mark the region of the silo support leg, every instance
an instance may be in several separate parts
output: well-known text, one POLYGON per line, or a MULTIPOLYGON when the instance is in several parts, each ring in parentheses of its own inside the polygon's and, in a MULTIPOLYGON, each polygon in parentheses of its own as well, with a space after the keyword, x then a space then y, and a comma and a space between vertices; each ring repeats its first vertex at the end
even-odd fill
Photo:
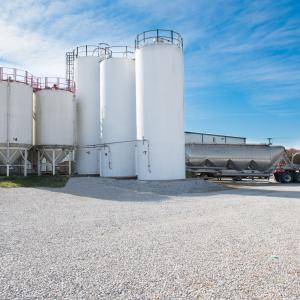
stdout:
POLYGON ((38 176, 42 175, 41 174, 41 167, 40 162, 41 158, 40 155, 40 151, 38 151, 38 155, 37 168, 38 176))
POLYGON ((27 175, 27 164, 28 152, 29 151, 25 150, 24 155, 24 174, 25 178, 27 175))
POLYGON ((52 175, 55 176, 55 164, 56 166, 55 161, 55 150, 53 150, 52 153, 52 175))
POLYGON ((71 166, 71 152, 69 152, 68 157, 69 158, 68 163, 68 168, 69 176, 71 176, 71 171, 72 173, 71 166))
POLYGON ((6 176, 9 177, 10 173, 9 169, 10 165, 7 163, 6 168, 6 176))

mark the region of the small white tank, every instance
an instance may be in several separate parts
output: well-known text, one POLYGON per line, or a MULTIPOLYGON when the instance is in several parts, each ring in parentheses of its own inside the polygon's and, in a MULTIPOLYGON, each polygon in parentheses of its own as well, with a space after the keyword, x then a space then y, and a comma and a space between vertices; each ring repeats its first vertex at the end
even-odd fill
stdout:
POLYGON ((145 141, 138 142, 137 161, 137 171, 138 179, 143 180, 162 180, 181 179, 185 178, 185 154, 183 102, 183 64, 182 39, 179 34, 172 31, 160 30, 156 30, 143 33, 138 35, 136 41, 136 99, 137 121, 137 139, 145 141))
POLYGON ((33 102, 33 90, 27 77, 28 73, 27 72, 14 69, 4 68, 0 68, 0 145, 1 151, 5 151, 0 156, 0 163, 5 165, 8 160, 11 165, 19 158, 20 153, 17 151, 10 155, 10 159, 4 157, 6 154, 6 150, 2 150, 8 146, 14 148, 20 148, 29 149, 32 145, 33 141, 32 136, 33 102))
POLYGON ((135 101, 135 64, 133 51, 126 47, 119 46, 115 47, 110 47, 108 57, 100 63, 100 124, 101 144, 105 143, 106 147, 101 149, 101 164, 100 175, 104 177, 131 177, 136 176, 135 163, 136 118, 135 101))
POLYGON ((36 146, 51 146, 55 147, 74 146, 74 139, 75 133, 74 129, 75 123, 75 104, 74 95, 72 92, 64 90, 46 89, 35 92, 36 109, 36 146))
POLYGON ((87 148, 88 145, 95 145, 100 143, 100 128, 99 113, 100 109, 99 94, 99 87, 100 83, 99 74, 99 63, 103 57, 101 52, 99 46, 84 46, 78 47, 74 51, 74 79, 76 87, 76 99, 77 121, 77 142, 78 148, 76 152, 76 169, 78 174, 99 174, 99 150, 91 147, 87 148))

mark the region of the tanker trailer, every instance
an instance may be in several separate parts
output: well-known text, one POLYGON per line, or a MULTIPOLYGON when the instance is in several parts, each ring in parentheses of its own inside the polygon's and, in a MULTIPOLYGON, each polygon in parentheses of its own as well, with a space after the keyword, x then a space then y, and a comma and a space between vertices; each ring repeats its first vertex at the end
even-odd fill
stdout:
POLYGON ((277 169, 277 165, 290 165, 284 146, 276 146, 248 144, 186 144, 186 170, 196 176, 215 177, 219 178, 230 177, 236 180, 239 180, 243 178, 269 178, 273 170, 277 169))

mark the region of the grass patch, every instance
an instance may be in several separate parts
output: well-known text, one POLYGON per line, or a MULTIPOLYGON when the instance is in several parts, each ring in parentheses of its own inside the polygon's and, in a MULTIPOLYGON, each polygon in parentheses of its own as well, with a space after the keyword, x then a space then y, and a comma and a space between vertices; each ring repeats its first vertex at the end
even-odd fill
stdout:
POLYGON ((57 188, 64 187, 66 184, 69 178, 68 176, 49 176, 45 175, 41 176, 31 175, 32 176, 22 177, 20 176, 0 177, 0 187, 5 188, 27 187, 50 187, 57 188))
POLYGON ((186 171, 186 178, 195 178, 196 177, 194 173, 189 171, 186 171))

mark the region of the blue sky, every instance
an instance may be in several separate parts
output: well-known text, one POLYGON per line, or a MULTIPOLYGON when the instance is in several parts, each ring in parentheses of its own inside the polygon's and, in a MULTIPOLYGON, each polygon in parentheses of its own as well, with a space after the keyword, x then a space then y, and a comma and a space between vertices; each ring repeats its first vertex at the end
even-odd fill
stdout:
POLYGON ((145 30, 160 28, 172 29, 181 33, 184 39, 185 69, 185 130, 244 136, 251 142, 265 142, 267 137, 274 137, 274 143, 300 148, 300 0, 181 0, 166 1, 126 0, 113 1, 99 0, 50 1, 34 0, 2 0, 0 4, 0 65, 24 68, 39 76, 64 76, 64 53, 78 45, 105 42, 115 45, 133 45, 136 34, 145 30))

